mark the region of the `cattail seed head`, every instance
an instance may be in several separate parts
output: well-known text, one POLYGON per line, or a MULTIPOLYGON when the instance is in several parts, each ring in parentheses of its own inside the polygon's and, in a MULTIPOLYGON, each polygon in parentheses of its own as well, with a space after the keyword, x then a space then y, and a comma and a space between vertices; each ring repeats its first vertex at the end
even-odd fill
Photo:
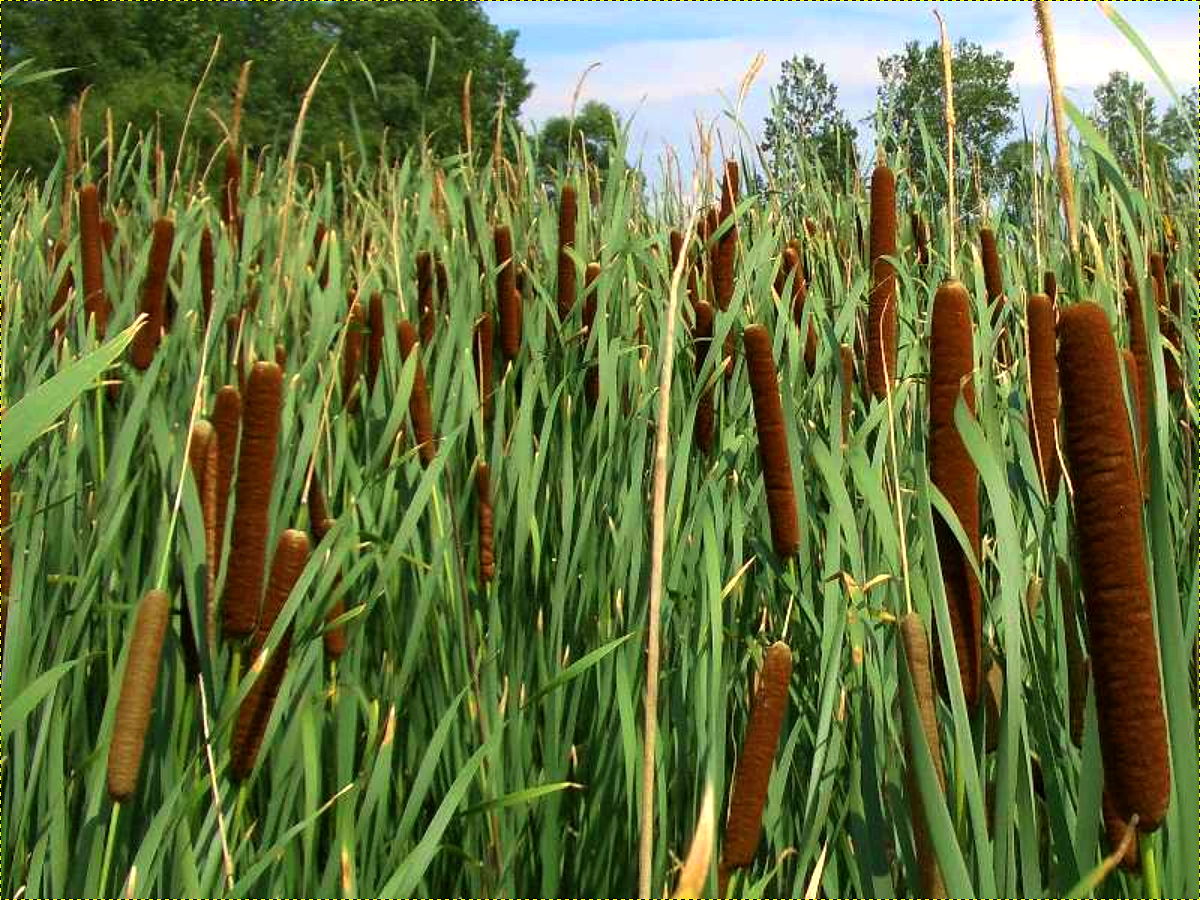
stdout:
POLYGON ((735 261, 738 244, 738 229, 734 219, 735 211, 739 198, 739 188, 740 178, 738 164, 731 160, 726 162, 725 173, 722 189, 720 224, 730 223, 728 229, 718 242, 714 280, 717 304, 722 311, 728 310, 734 291, 734 275, 735 261))
POLYGON ((774 551, 781 558, 788 558, 796 553, 799 543, 799 531, 790 457, 771 339, 765 327, 755 324, 747 327, 743 334, 756 421, 760 458, 763 470, 774 551))
MULTIPOLYGON (((960 396, 973 416, 975 407, 973 332, 970 298, 961 282, 947 281, 936 292, 931 316, 930 421, 929 458, 931 482, 944 494, 957 517, 977 561, 980 557, 979 476, 954 419, 960 396)), ((965 699, 968 705, 975 706, 980 698, 981 674, 982 613, 979 582, 954 533, 940 516, 934 516, 937 545, 965 699)))
MULTIPOLYGON (((594 262, 587 265, 585 276, 585 296, 583 314, 583 325, 589 334, 594 330, 597 311, 598 297, 598 280, 602 272, 600 264, 594 262)), ((598 363, 589 366, 585 379, 585 396, 590 409, 595 410, 599 403, 600 389, 600 372, 598 363)), ((597 342, 597 355, 599 355, 599 346, 597 342)))
POLYGON ((251 636, 257 625, 262 594, 268 535, 270 500, 280 427, 283 384, 282 370, 273 362, 258 362, 251 371, 247 381, 237 477, 235 508, 223 610, 223 633, 227 641, 251 636))
POLYGON ((792 671, 792 655, 788 646, 780 641, 767 649, 731 789, 723 850, 720 865, 722 883, 733 871, 751 866, 761 837, 762 817, 781 730, 789 703, 789 688, 792 671))
POLYGON ((138 607, 130 638, 127 659, 113 725, 113 734, 108 756, 107 787, 110 799, 115 803, 125 803, 136 791, 147 732, 152 712, 160 667, 161 653, 170 611, 169 601, 164 591, 152 590, 145 595, 138 607))
POLYGON ((222 191, 222 220, 231 234, 231 238, 237 240, 233 232, 240 223, 239 198, 242 172, 240 155, 235 148, 231 146, 227 150, 225 158, 225 167, 222 191))
POLYGON ((441 259, 437 259, 435 265, 435 275, 437 287, 437 298, 439 303, 445 308, 450 302, 450 288, 449 277, 447 267, 441 259))
POLYGON ((342 393, 343 403, 348 411, 352 412, 357 409, 358 399, 357 389, 361 367, 362 347, 366 322, 365 311, 357 297, 352 294, 346 329, 342 360, 342 393))
POLYGON ((476 471, 476 494, 478 513, 479 545, 479 579, 481 584, 485 584, 493 580, 495 576, 494 533, 493 509, 491 493, 490 467, 481 461, 476 471))
POLYGON ((1042 482, 1048 501, 1052 504, 1057 496, 1061 475, 1058 451, 1059 388, 1056 352, 1055 308, 1048 296, 1036 294, 1030 298, 1027 311, 1028 325, 1030 387, 1031 393, 1028 425, 1042 482))
MULTIPOLYGON (((695 372, 698 378, 702 373, 711 349, 715 314, 712 306, 706 300, 696 303, 693 336, 695 347, 695 372)), ((702 385, 694 426, 694 443, 701 456, 708 456, 712 452, 714 440, 714 423, 713 390, 711 386, 702 385)))
POLYGON ((924 221, 919 212, 913 211, 911 215, 911 223, 916 251, 916 262, 919 267, 926 267, 930 262, 929 243, 929 225, 924 221))
POLYGON ((140 311, 147 316, 147 321, 134 337, 131 347, 131 360, 135 368, 144 371, 150 367, 160 343, 166 319, 165 304, 168 272, 174 235, 174 224, 170 219, 161 218, 155 222, 147 272, 143 286, 140 311))
POLYGON ((494 414, 494 364, 493 360, 494 328, 491 314, 485 312, 476 323, 474 331, 473 354, 477 386, 482 405, 484 422, 490 424, 494 414))
POLYGON ((211 646, 215 635, 215 582, 218 556, 217 535, 217 491, 219 459, 219 438, 215 427, 207 420, 198 420, 193 428, 189 442, 188 459, 201 503, 205 537, 206 569, 206 632, 211 646))
POLYGON ((867 334, 867 370, 869 387, 876 399, 886 399, 896 379, 898 326, 897 311, 897 279, 894 265, 885 257, 895 257, 897 245, 896 188, 894 173, 886 165, 880 164, 874 171, 871 186, 871 237, 870 256, 872 268, 872 285, 870 295, 867 334))
POLYGON ((95 184, 89 184, 79 189, 80 230, 84 293, 84 303, 87 317, 94 320, 98 338, 104 339, 111 307, 105 291, 103 261, 104 255, 98 193, 95 184))
POLYGON ((437 315, 434 292, 434 269, 432 255, 427 251, 421 251, 416 256, 418 292, 418 304, 420 315, 420 341, 425 348, 431 346, 436 324, 437 315))
POLYGON ((501 267, 497 277, 497 302, 500 319, 500 330, 501 348, 505 359, 511 363, 519 356, 522 340, 522 319, 521 300, 516 287, 516 266, 513 254, 513 246, 511 230, 507 225, 496 226, 494 233, 495 252, 497 265, 501 267))
POLYGON ((1003 303, 1004 297, 1004 286, 996 236, 993 230, 985 227, 980 230, 980 236, 981 256, 984 270, 985 284, 989 304, 1003 303))
POLYGON ((1048 298, 1052 305, 1056 305, 1058 300, 1058 291, 1057 278, 1055 273, 1051 271, 1046 271, 1043 276, 1043 292, 1048 298))
POLYGON ((214 282, 215 256, 212 231, 206 226, 203 230, 201 237, 199 258, 200 262, 201 290, 201 295, 204 324, 206 327, 211 317, 214 293, 214 282))
POLYGON ((573 184, 564 184, 561 193, 558 226, 558 261, 557 304, 560 321, 564 321, 570 314, 575 304, 577 288, 575 263, 568 251, 575 248, 577 217, 577 193, 573 184))
POLYGON ((1117 813, 1127 821, 1137 814, 1142 830, 1154 831, 1164 818, 1170 795, 1170 771, 1157 649, 1144 551, 1141 502, 1131 432, 1122 408, 1122 392, 1117 348, 1104 310, 1091 302, 1064 309, 1059 324, 1059 360, 1064 416, 1064 448, 1074 490, 1075 519, 1088 627, 1087 636, 1095 685, 1105 782, 1117 813))
MULTIPOLYGON (((409 408, 414 432, 419 448, 419 452, 422 465, 426 467, 435 459, 437 452, 437 438, 434 430, 431 404, 423 365, 418 352, 409 408)), ((399 337, 402 357, 405 362, 419 347, 416 329, 406 319, 399 322, 399 337)))

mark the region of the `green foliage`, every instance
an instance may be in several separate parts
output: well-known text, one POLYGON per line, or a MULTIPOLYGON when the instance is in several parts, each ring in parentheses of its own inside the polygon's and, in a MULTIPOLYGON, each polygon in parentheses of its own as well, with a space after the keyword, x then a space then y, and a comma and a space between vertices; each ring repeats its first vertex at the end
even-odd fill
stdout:
POLYGON ((795 155, 802 152, 813 153, 829 179, 839 179, 856 169, 854 147, 858 132, 838 104, 838 89, 829 79, 825 65, 807 55, 783 61, 781 81, 772 91, 772 112, 765 124, 763 148, 777 174, 796 168, 800 162, 795 155))
POLYGON ((619 140, 622 128, 620 116, 613 108, 600 101, 587 101, 572 119, 566 116, 552 117, 543 124, 537 136, 537 161, 543 172, 565 172, 569 159, 583 157, 603 171, 609 168, 612 152, 619 140))

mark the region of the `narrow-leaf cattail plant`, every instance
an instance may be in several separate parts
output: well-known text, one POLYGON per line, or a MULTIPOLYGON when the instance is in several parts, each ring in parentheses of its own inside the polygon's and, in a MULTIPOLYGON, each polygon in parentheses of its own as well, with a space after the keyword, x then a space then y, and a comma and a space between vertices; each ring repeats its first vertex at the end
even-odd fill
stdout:
MULTIPOLYGON (((973 332, 970 297, 960 281, 943 282, 935 296, 931 316, 929 396, 930 400, 929 462, 931 482, 942 492, 957 517, 976 561, 980 559, 979 476, 956 424, 955 412, 961 396, 972 416, 975 410, 973 332)), ((979 580, 950 526, 939 516, 935 516, 936 541, 965 700, 972 707, 979 701, 982 672, 982 613, 979 580)))
POLYGON ((220 456, 218 433, 212 423, 200 419, 193 427, 189 443, 188 458, 200 501, 204 528, 206 569, 205 619, 206 635, 211 647, 215 644, 215 584, 219 548, 217 544, 217 487, 220 456))
POLYGON ((1064 310, 1059 323, 1059 360, 1064 416, 1064 448, 1074 493, 1075 522, 1088 627, 1087 632, 1096 695, 1105 782, 1117 814, 1127 821, 1137 814, 1141 830, 1154 831, 1164 818, 1170 795, 1170 770, 1157 647, 1143 540, 1141 503, 1131 431, 1122 409, 1120 362, 1107 315, 1099 305, 1082 303, 1064 310))
MULTIPOLYGON (((290 626, 254 682, 239 708, 233 732, 230 776, 235 783, 242 783, 253 770, 286 669, 290 649, 292 628, 290 626)), ((251 648, 255 670, 262 666, 261 655, 267 636, 274 625, 306 564, 310 548, 308 538, 302 531, 288 530, 281 535, 277 546, 264 602, 262 620, 255 633, 251 648)))
POLYGON ((886 164, 880 163, 874 170, 871 185, 871 230, 870 253, 872 276, 867 327, 867 373, 870 390, 877 399, 886 399, 896 379, 898 326, 897 311, 897 279, 894 265, 885 257, 895 257, 897 247, 896 190, 894 173, 886 164))
POLYGON ((481 584, 485 584, 493 580, 495 576, 494 527, 490 472, 490 467, 482 461, 476 470, 476 493, 478 516, 479 554, 479 579, 481 584))
POLYGON ((160 344, 166 317, 165 305, 168 273, 174 234, 174 223, 169 219, 161 218, 155 222, 147 272, 143 286, 140 311, 147 316, 147 320, 134 337, 131 347, 131 360, 135 368, 144 371, 150 367, 160 344))
MULTIPOLYGON (((583 325, 589 335, 594 330, 598 301, 598 280, 602 272, 601 266, 597 263, 588 263, 585 275, 585 296, 583 314, 583 325)), ((585 395, 589 408, 593 410, 598 406, 600 394, 600 375, 599 362, 589 365, 585 378, 585 395)), ((600 354, 599 343, 597 340, 596 350, 598 358, 600 354)))
POLYGON ((501 349, 505 359, 510 362, 515 361, 520 352, 522 340, 522 319, 521 300, 516 287, 516 266, 513 254, 513 246, 511 230, 507 225, 496 226, 494 233, 495 252, 497 265, 501 267, 497 277, 497 304, 499 312, 501 349))
POLYGON ((362 346, 366 320, 364 308, 358 298, 351 293, 351 302, 347 321, 342 358, 342 397, 345 408, 351 412, 357 409, 358 399, 357 390, 361 368, 362 346))
POLYGON ((984 227, 980 232, 981 257, 983 265, 989 312, 993 328, 999 328, 1002 332, 999 338, 998 353, 1000 360, 1005 366, 1011 365, 1012 359, 1011 346, 1002 326, 1007 301, 1005 296, 1002 267, 995 232, 990 228, 984 227))
POLYGON ((945 791, 945 778, 937 720, 936 701, 933 684, 933 673, 929 642, 923 622, 917 613, 909 613, 900 620, 902 656, 911 680, 913 695, 920 719, 920 735, 906 729, 905 740, 908 759, 905 772, 920 879, 920 896, 927 898, 945 897, 945 889, 932 838, 926 820, 925 807, 914 770, 917 742, 923 739, 929 751, 940 790, 945 791))
POLYGON ((577 194, 574 185, 568 183, 563 185, 560 200, 558 226, 557 306, 560 321, 565 321, 575 305, 577 288, 575 263, 570 253, 575 247, 577 210, 577 194))
POLYGON ((494 365, 493 361, 494 329, 492 315, 486 311, 475 324, 473 342, 473 357, 478 390, 483 413, 484 422, 490 424, 494 414, 494 365))
POLYGON ((730 793, 729 806, 720 865, 720 896, 725 896, 728 879, 734 871, 746 868, 752 864, 761 837, 763 812, 781 730, 789 703, 789 689, 792 671, 792 655, 788 646, 781 641, 767 648, 730 793))
POLYGON ((273 362, 259 362, 252 368, 247 381, 238 466, 234 516, 223 608, 223 635, 228 640, 245 638, 253 633, 258 621, 266 560, 269 519, 269 507, 280 428, 283 385, 283 371, 273 362))
POLYGON ((126 664, 115 714, 107 767, 107 788, 110 799, 116 803, 124 803, 132 797, 137 788, 147 731, 152 713, 159 673, 162 647, 170 613, 168 596, 161 589, 147 592, 139 604, 129 641, 126 664))
MULTIPOLYGON (((437 441, 434 429, 431 404, 423 364, 418 353, 416 361, 416 369, 412 386, 409 407, 413 430, 419 447, 419 452, 422 465, 426 467, 435 459, 437 452, 437 441)), ((402 358, 406 362, 419 346, 417 332, 410 322, 403 320, 399 323, 398 332, 402 358)))
MULTIPOLYGON (((711 350, 715 314, 712 306, 706 301, 699 301, 695 308, 695 325, 693 331, 695 354, 695 372, 698 377, 702 374, 707 359, 711 350)), ((701 392, 698 404, 694 426, 694 440, 697 451, 704 456, 711 454, 714 442, 714 422, 713 389, 708 385, 701 385, 701 392)))
POLYGON ((240 391, 235 386, 225 386, 218 391, 213 408, 212 419, 217 438, 218 460, 215 485, 216 499, 216 519, 215 544, 218 562, 223 551, 226 524, 240 433, 242 404, 240 391))
POLYGON ((214 280, 215 258, 212 231, 207 226, 202 230, 199 259, 200 263, 201 297, 204 324, 206 327, 211 317, 214 293, 214 280))
POLYGON ((1042 482, 1048 501, 1052 504, 1057 496, 1061 475, 1058 448, 1059 391, 1056 352, 1055 311, 1053 303, 1045 294, 1034 294, 1029 300, 1027 311, 1028 325, 1028 354, 1030 381, 1029 431, 1042 482))
POLYGON ((778 557, 786 559, 796 554, 799 543, 799 529, 790 457, 771 339, 765 327, 755 323, 745 329, 744 340, 756 422, 760 457, 765 484, 773 547, 778 557))
POLYGON ((80 231, 84 294, 84 303, 87 319, 94 319, 97 336, 102 339, 106 336, 110 305, 105 291, 103 262, 104 256, 98 195, 96 185, 90 184, 79 189, 80 231))
POLYGON ((431 345, 436 325, 437 316, 434 291, 434 270, 432 254, 427 251, 420 251, 416 258, 418 294, 418 304, 420 315, 420 338, 423 346, 427 348, 431 345))

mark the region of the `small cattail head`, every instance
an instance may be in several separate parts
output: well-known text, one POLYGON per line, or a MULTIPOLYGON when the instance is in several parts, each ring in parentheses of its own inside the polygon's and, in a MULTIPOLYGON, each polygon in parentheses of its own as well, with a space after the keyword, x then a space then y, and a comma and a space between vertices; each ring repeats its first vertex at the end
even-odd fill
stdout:
POLYGON ((511 362, 516 360, 519 355, 522 341, 522 316, 521 299, 516 286, 516 266, 513 254, 513 246, 511 230, 508 225, 496 226, 494 233, 494 241, 497 265, 501 267, 497 279, 497 302, 500 318, 500 330, 501 348, 505 359, 511 362))
POLYGON ((125 803, 136 791, 146 736, 152 712, 160 666, 162 647, 170 613, 169 601, 164 591, 152 590, 145 595, 138 607, 130 638, 126 664, 113 725, 113 735, 109 750, 107 772, 107 788, 110 799, 116 803, 125 803))
POLYGON ((575 247, 577 210, 577 196, 575 186, 564 183, 561 194, 559 211, 558 232, 559 249, 558 255, 557 305, 560 321, 565 320, 569 315, 575 304, 577 291, 575 262, 568 251, 575 247))
POLYGON ((383 346, 385 325, 382 293, 374 292, 370 299, 367 326, 369 330, 367 358, 367 366, 368 386, 369 390, 373 390, 382 366, 384 351, 383 346))
POLYGON ((760 455, 765 483, 773 546, 778 557, 787 558, 795 554, 799 544, 799 531, 791 463, 771 339, 763 325, 754 324, 746 327, 744 341, 755 414, 760 455))
POLYGON ((981 254, 985 278, 985 285, 989 303, 993 304, 1001 302, 1004 296, 1004 290, 1002 272, 995 232, 990 228, 982 228, 980 234, 981 254))
POLYGON ((423 365, 419 355, 419 345, 417 331, 409 321, 401 320, 398 329, 402 360, 407 361, 414 351, 418 351, 409 407, 413 429, 419 448, 419 453, 422 465, 426 467, 435 459, 437 452, 437 438, 434 430, 431 403, 423 365))
POLYGON ((155 222, 147 272, 143 286, 141 302, 141 311, 148 319, 134 337, 131 347, 131 360, 135 368, 144 371, 150 367, 160 343, 166 320, 166 299, 167 281, 174 234, 174 224, 170 219, 162 218, 155 222))
POLYGON ((476 494, 478 513, 479 545, 479 578, 481 584, 486 584, 495 578, 494 529, 490 468, 486 463, 480 462, 476 472, 476 494))
POLYGON ((1057 278, 1055 273, 1051 271, 1046 271, 1043 276, 1043 292, 1049 299, 1052 305, 1056 305, 1058 300, 1058 291, 1057 278))
POLYGON ((203 321, 206 327, 210 319, 213 305, 215 257, 213 238, 211 230, 206 226, 202 231, 199 257, 203 321))
POLYGON ((352 294, 346 329, 342 360, 342 394, 343 402, 348 411, 352 411, 357 408, 358 397, 357 390, 361 367, 362 347, 366 321, 365 311, 360 301, 352 294))
POLYGON ((1043 487, 1050 502, 1056 498, 1061 476, 1057 440, 1059 409, 1059 391, 1056 353, 1055 312, 1053 303, 1046 295, 1036 294, 1030 298, 1027 311, 1028 323, 1030 390, 1029 428, 1043 487))
POLYGON ((87 318, 94 319, 97 336, 104 339, 111 308, 105 290, 103 264, 104 253, 99 201, 96 184, 88 184, 79 189, 81 256, 83 272, 84 302, 87 318))
POLYGON ((418 292, 418 304, 420 315, 420 333, 422 345, 426 347, 431 345, 436 325, 437 316, 433 258, 429 251, 421 251, 416 256, 418 292))
POLYGON ((492 316, 485 312, 476 323, 474 331, 473 355, 477 386, 483 411, 484 422, 489 424, 492 420, 494 411, 494 364, 493 360, 494 330, 492 316))
POLYGON ((895 178, 890 168, 881 163, 874 171, 871 186, 871 236, 870 251, 872 277, 867 328, 867 372, 870 389, 877 399, 884 399, 890 392, 897 374, 897 343, 898 335, 896 271, 887 257, 895 257, 897 246, 896 194, 895 178))

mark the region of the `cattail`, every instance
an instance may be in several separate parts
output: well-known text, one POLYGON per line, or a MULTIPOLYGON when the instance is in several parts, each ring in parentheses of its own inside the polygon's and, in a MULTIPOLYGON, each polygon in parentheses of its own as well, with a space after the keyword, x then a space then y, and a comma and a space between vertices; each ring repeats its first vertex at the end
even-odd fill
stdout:
POLYGON ((510 362, 514 361, 520 353, 522 338, 522 322, 521 299, 516 288, 516 267, 514 259, 511 229, 505 225, 495 227, 494 236, 496 262, 501 268, 497 277, 497 302, 500 320, 500 335, 502 352, 506 360, 510 362))
MULTIPOLYGON (((976 560, 981 559, 978 473, 955 422, 955 411, 961 395, 972 416, 975 410, 973 334, 970 297, 960 281, 946 281, 936 293, 931 316, 931 366, 929 378, 930 416, 929 462, 931 482, 945 495, 961 526, 976 560)), ((982 622, 980 588, 976 575, 948 523, 935 516, 936 541, 966 704, 976 706, 980 695, 982 622)))
MULTIPOLYGON (((258 675, 239 708, 232 739, 230 777, 236 784, 244 781, 253 770, 285 671, 290 650, 292 628, 289 627, 264 668, 258 675)), ((257 666, 269 632, 283 608, 306 564, 310 548, 308 538, 303 532, 288 529, 279 538, 264 602, 262 622, 255 634, 251 652, 257 666)))
POLYGON ((101 340, 105 337, 111 307, 105 292, 103 262, 103 252, 98 193, 95 184, 89 184, 79 189, 80 228, 85 310, 88 318, 95 320, 96 333, 101 340))
POLYGON ((928 226, 918 211, 912 211, 911 216, 911 223, 916 251, 916 262, 919 267, 926 267, 930 262, 929 243, 929 231, 928 226))
MULTIPOLYGON (((437 441, 434 430, 430 399, 423 365, 418 352, 415 373, 410 396, 410 415, 414 432, 419 448, 420 458, 423 466, 427 467, 435 459, 437 452, 437 441)), ((415 328, 406 319, 399 322, 399 337, 402 357, 405 362, 418 346, 418 336, 415 328)))
POLYGON ((444 307, 448 305, 450 301, 450 289, 448 271, 445 264, 442 260, 437 259, 435 265, 435 276, 437 288, 437 294, 438 302, 444 307))
MULTIPOLYGON (((714 322, 714 309, 707 301, 701 301, 696 304, 693 337, 695 348, 695 372, 698 378, 702 373, 711 348, 714 322)), ((714 441, 714 424, 713 391, 711 386, 702 385, 694 426, 694 442, 699 453, 705 456, 711 454, 714 441)))
POLYGON ((1055 313, 1052 301, 1046 295, 1034 294, 1029 300, 1027 311, 1031 392, 1028 427, 1032 438, 1042 484, 1049 502, 1053 503, 1057 496, 1061 473, 1059 461, 1057 435, 1059 411, 1059 391, 1056 352, 1055 313))
POLYGON ((1152 374, 1147 333, 1143 316, 1140 295, 1135 282, 1131 280, 1124 292, 1125 307, 1129 326, 1129 348, 1135 358, 1138 375, 1138 405, 1135 411, 1138 433, 1136 448, 1140 465, 1138 470, 1147 496, 1149 488, 1149 443, 1151 432, 1151 412, 1153 403, 1152 374))
MULTIPOLYGON (((933 673, 929 643, 924 625, 918 613, 909 613, 900 620, 900 628, 904 662, 910 675, 914 699, 919 713, 921 733, 930 753, 939 787, 944 793, 945 779, 933 686, 933 673)), ((939 898, 945 896, 945 889, 937 859, 933 841, 926 822, 925 807, 917 782, 913 760, 920 737, 915 733, 905 731, 905 741, 909 759, 905 773, 920 876, 921 890, 919 896, 927 898, 939 898)))
POLYGON ((714 287, 718 307, 723 311, 728 310, 734 291, 734 269, 736 253, 738 245, 738 229, 734 218, 736 206, 739 198, 739 168, 737 163, 731 160, 726 162, 724 182, 723 181, 720 217, 720 225, 730 224, 728 229, 718 242, 714 272, 714 287))
POLYGON ((223 613, 223 634, 227 640, 247 637, 253 633, 258 619, 266 559, 270 500, 280 426, 280 413, 282 405, 283 372, 275 363, 259 362, 251 370, 247 383, 236 488, 236 502, 226 583, 223 613))
POLYGON ((841 404, 842 440, 844 444, 848 441, 851 427, 853 410, 853 391, 856 378, 856 360, 853 347, 847 344, 841 344, 840 349, 841 370, 842 378, 841 388, 842 392, 841 404))
POLYGON ((735 870, 747 868, 752 864, 761 837, 763 812, 781 730, 789 702, 789 687, 792 670, 792 655, 788 646, 780 641, 767 649, 731 789, 723 850, 720 865, 721 896, 725 896, 728 878, 735 870))
POLYGON ((1058 291, 1057 278, 1055 273, 1051 271, 1046 271, 1043 276, 1043 292, 1050 301, 1052 305, 1056 305, 1058 300, 1058 291))
POLYGON ((493 354, 494 330, 492 317, 490 313, 485 312, 476 323, 474 331, 473 354, 477 385, 483 411, 484 422, 490 424, 494 414, 493 396, 494 390, 493 385, 494 373, 493 354))
POLYGON ((872 286, 870 294, 867 336, 867 371, 870 390, 877 399, 886 399, 896 378, 898 326, 897 313, 897 280, 894 266, 886 257, 895 257, 897 241, 895 177, 890 168, 881 163, 875 168, 871 186, 871 242, 872 286))
POLYGON ((117 228, 115 223, 112 219, 104 218, 101 222, 101 239, 105 255, 111 255, 117 238, 117 228))
POLYGON ((215 641, 215 582, 219 549, 217 542, 217 521, 218 509, 217 498, 218 472, 220 457, 218 433, 212 423, 205 420, 198 420, 192 430, 189 443, 188 459, 201 503, 205 537, 206 573, 206 632, 210 645, 215 641))
MULTIPOLYGON (((583 315, 583 325, 589 335, 594 329, 597 310, 597 298, 598 290, 597 283, 602 271, 601 266, 597 263, 588 263, 585 275, 585 297, 583 315)), ((589 366, 585 379, 585 396, 589 407, 593 410, 598 406, 600 391, 600 375, 598 363, 589 366)), ((597 355, 599 355, 599 345, 597 341, 597 355)))
POLYGON ((1060 198, 1067 227, 1071 250, 1076 257, 1080 250, 1078 218, 1074 200, 1074 177, 1071 165, 1064 100, 1058 72, 1056 45, 1048 0, 1037 0, 1034 4, 1035 17, 1043 55, 1047 68, 1051 99, 1051 108, 1056 140, 1056 175, 1059 185, 1060 198))
POLYGON ((1058 556, 1056 560, 1056 572, 1062 600, 1063 621, 1068 679, 1068 730, 1074 746, 1082 748, 1087 692, 1090 669, 1090 663, 1086 658, 1080 641, 1076 597, 1069 566, 1065 560, 1058 556))
POLYGON ((1184 347, 1181 337, 1180 323, 1182 320, 1183 292, 1181 283, 1177 281, 1171 284, 1169 295, 1169 305, 1160 316, 1160 329, 1164 338, 1179 355, 1179 359, 1169 349, 1164 350, 1167 388, 1173 394, 1182 394, 1185 385, 1181 363, 1184 347))
POLYGON ((420 314, 420 337, 422 345, 426 347, 431 345, 436 323, 436 310, 434 296, 434 271, 432 255, 427 251, 420 251, 416 258, 418 293, 418 306, 420 314))
POLYGON ((226 150, 222 195, 222 220, 231 234, 231 238, 236 240, 236 236, 232 233, 240 222, 239 199, 242 170, 240 156, 235 147, 231 146, 226 150))
POLYGON ((479 548, 479 578, 482 585, 494 580, 495 571, 493 507, 491 494, 490 469, 486 463, 480 462, 476 474, 476 492, 478 508, 479 548))
POLYGON ((980 231, 980 238, 981 252, 988 301, 990 306, 1003 305, 1005 297, 1002 273, 995 233, 992 229, 984 227, 980 231))
POLYGON ((352 293, 342 358, 342 392, 343 402, 347 411, 352 412, 357 408, 358 399, 357 388, 361 364, 363 333, 366 326, 364 309, 357 297, 352 293))
POLYGON ((1087 635, 1095 684, 1105 778, 1116 812, 1127 821, 1137 814, 1143 831, 1154 831, 1163 819, 1170 796, 1170 774, 1159 668, 1144 552, 1141 505, 1131 431, 1121 410, 1121 384, 1117 348, 1104 310, 1091 302, 1064 309, 1059 323, 1059 360, 1065 424, 1064 445, 1074 491, 1075 518, 1088 626, 1087 635))
POLYGON ((135 368, 145 372, 151 365, 161 340, 165 319, 165 296, 170 258, 174 235, 174 224, 171 220, 163 218, 155 221, 147 272, 142 292, 141 312, 147 316, 147 321, 134 337, 131 347, 131 361, 135 368))
MULTIPOLYGON (((785 252, 785 266, 788 272, 793 274, 792 305, 792 318, 798 330, 802 328, 807 299, 807 284, 799 253, 790 246, 785 252)), ((817 338, 815 326, 810 320, 805 336, 804 358, 807 371, 811 376, 816 370, 817 338)))
POLYGON ((235 386, 225 386, 219 390, 216 396, 212 417, 217 439, 218 453, 217 473, 215 482, 216 500, 216 527, 214 543, 219 558, 223 550, 228 507, 238 445, 241 419, 241 394, 235 386))
MULTIPOLYGON (((1102 795, 1102 815, 1110 854, 1119 852, 1125 841, 1129 826, 1128 822, 1118 813, 1107 789, 1102 795)), ((1138 842, 1135 837, 1119 860, 1119 867, 1134 874, 1140 870, 1140 858, 1138 842)))
POLYGON ((381 292, 374 292, 370 299, 368 314, 368 323, 369 333, 367 357, 368 361, 368 389, 373 390, 381 368, 383 359, 384 317, 383 301, 381 292))
POLYGON ((756 324, 746 327, 744 340, 756 421, 760 456, 765 484, 774 551, 780 558, 794 556, 799 543, 799 532, 790 458, 771 340, 765 327, 756 324))
POLYGON ((559 244, 558 259, 557 304, 560 321, 565 321, 573 308, 576 300, 576 265, 569 252, 575 248, 577 208, 577 196, 575 186, 564 183, 561 194, 558 227, 559 244))
POLYGON ((115 715, 107 768, 107 788, 110 799, 115 803, 124 803, 132 797, 137 788, 146 735, 151 717, 159 673, 162 647, 170 613, 168 596, 162 590, 151 590, 144 597, 138 607, 127 654, 127 659, 115 715))
POLYGON ((200 253, 201 298, 205 326, 207 326, 211 316, 214 292, 214 248, 211 230, 206 226, 201 234, 200 253))
MULTIPOLYGON (((65 330, 68 316, 65 311, 70 294, 74 287, 74 278, 72 265, 68 262, 53 299, 50 311, 50 316, 53 323, 53 335, 56 342, 61 338, 65 330)), ((67 247, 61 240, 55 243, 52 254, 51 271, 56 271, 66 255, 67 247)))

